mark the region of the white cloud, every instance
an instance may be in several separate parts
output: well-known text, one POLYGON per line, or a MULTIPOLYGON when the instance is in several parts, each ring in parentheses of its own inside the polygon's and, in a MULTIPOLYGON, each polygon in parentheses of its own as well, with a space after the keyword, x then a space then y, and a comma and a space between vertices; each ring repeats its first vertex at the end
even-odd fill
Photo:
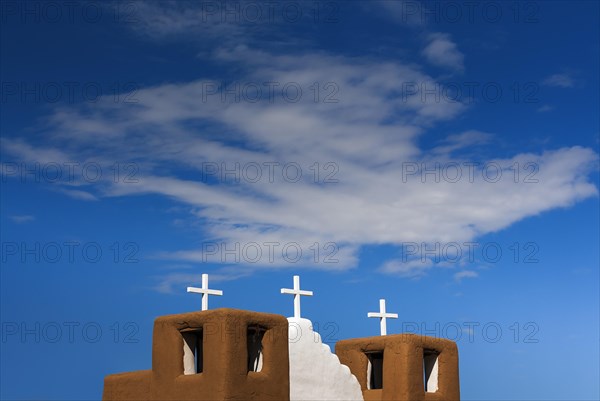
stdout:
POLYGON ((575 82, 572 77, 568 74, 555 74, 545 78, 542 82, 542 84, 547 86, 565 88, 569 88, 574 87, 575 82))
POLYGON ((438 66, 452 69, 458 71, 464 71, 464 56, 458 49, 456 43, 452 41, 449 35, 444 33, 433 33, 428 36, 429 41, 428 45, 423 49, 423 54, 430 63, 438 66))
POLYGON ((78 190, 62 189, 61 192, 75 199, 81 200, 92 201, 97 201, 98 199, 97 197, 90 193, 85 191, 78 190))
MULTIPOLYGON (((357 267, 360 247, 369 244, 389 244, 399 246, 406 242, 431 242, 469 241, 481 235, 501 230, 520 220, 597 195, 597 189, 588 176, 597 165, 598 156, 591 148, 569 147, 537 153, 523 153, 500 159, 478 160, 501 168, 502 178, 492 183, 490 171, 474 168, 472 181, 464 160, 451 152, 487 143, 493 134, 472 130, 450 136, 433 152, 424 152, 418 145, 419 136, 437 122, 454 118, 466 109, 460 102, 423 101, 419 93, 403 93, 405 82, 436 84, 434 79, 412 66, 389 62, 367 61, 325 54, 275 55, 241 46, 217 52, 215 58, 240 67, 239 83, 259 85, 268 81, 279 83, 274 99, 265 93, 257 100, 225 98, 206 90, 220 83, 204 80, 145 88, 136 93, 137 104, 120 104, 101 98, 93 107, 58 109, 52 119, 50 146, 39 147, 6 138, 6 151, 23 159, 58 158, 73 161, 95 160, 108 170, 116 162, 134 161, 139 168, 135 182, 113 181, 111 175, 82 189, 96 197, 159 194, 191 207, 190 219, 201 221, 207 241, 243 247, 250 243, 298 243, 304 254, 298 261, 290 262, 280 253, 270 260, 268 252, 252 263, 239 257, 247 269, 312 267, 331 270, 357 267), (271 182, 263 166, 263 180, 214 183, 201 180, 207 162, 233 166, 297 163, 304 173, 298 182, 291 182, 279 168, 271 182), (462 178, 455 182, 426 179, 417 171, 406 172, 406 165, 436 162, 463 165, 462 178), (533 177, 537 182, 514 181, 514 163, 523 166, 532 162, 538 168, 533 177), (303 95, 295 102, 282 97, 280 89, 292 82, 303 89, 303 95), (334 263, 325 263, 325 244, 335 243, 334 263), (325 102, 326 84, 333 84, 335 102, 325 102), (323 183, 323 178, 333 171, 336 183, 323 183), (320 252, 317 259, 311 246, 317 242, 320 252), (315 100, 314 83, 319 83, 319 97, 315 100), (318 163, 319 179, 315 181, 314 164, 318 163)), ((220 255, 196 248, 160 255, 165 258, 186 262, 233 263, 220 255)), ((414 278, 440 265, 386 263, 381 270, 414 278)))
POLYGON ((459 282, 463 280, 461 279, 468 278, 475 278, 479 276, 479 273, 475 271, 465 270, 457 272, 454 275, 455 280, 459 282))
MULTIPOLYGON (((24 160, 35 161, 41 164, 61 163, 63 160, 66 161, 66 155, 61 151, 54 149, 35 148, 25 141, 17 139, 7 139, 7 137, 0 137, 0 144, 3 151, 9 154, 18 156, 20 160, 24 160)), ((4 168, 0 169, 4 176, 8 171, 9 173, 21 176, 21 169, 22 165, 12 160, 8 161, 4 160, 3 164, 4 168), (12 167, 14 167, 14 172, 12 167)))
POLYGON ((423 276, 435 265, 431 259, 421 259, 419 258, 406 261, 399 260, 397 259, 388 261, 378 270, 383 273, 397 275, 401 277, 412 278, 418 278, 423 276))

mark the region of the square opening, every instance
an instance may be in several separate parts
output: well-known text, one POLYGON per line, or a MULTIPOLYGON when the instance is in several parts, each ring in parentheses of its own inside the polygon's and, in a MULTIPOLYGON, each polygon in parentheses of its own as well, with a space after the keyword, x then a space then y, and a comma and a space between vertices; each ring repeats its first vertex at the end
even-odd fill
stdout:
POLYGON ((203 369, 203 333, 202 329, 189 329, 181 332, 183 340, 183 359, 184 375, 189 375, 202 373, 203 369))
POLYGON ((371 390, 383 388, 383 359, 384 355, 383 351, 379 352, 370 352, 366 354, 368 360, 367 371, 367 389, 371 390))
POLYGON ((437 392, 438 388, 438 362, 439 352, 435 350, 429 349, 424 349, 423 354, 423 360, 424 388, 425 392, 429 393, 433 393, 437 392))
POLYGON ((265 335, 266 329, 259 326, 252 326, 247 328, 247 347, 248 361, 247 365, 248 369, 248 372, 261 372, 263 365, 263 345, 262 341, 265 335))

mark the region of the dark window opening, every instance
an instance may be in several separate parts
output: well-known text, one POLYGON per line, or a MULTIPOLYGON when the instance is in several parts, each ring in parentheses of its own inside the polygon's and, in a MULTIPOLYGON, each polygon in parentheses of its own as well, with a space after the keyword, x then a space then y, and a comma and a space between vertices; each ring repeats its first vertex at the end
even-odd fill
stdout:
POLYGON ((263 362, 263 346, 262 342, 266 329, 258 326, 254 326, 252 327, 248 327, 247 334, 247 346, 248 362, 247 364, 249 372, 259 372, 262 370, 263 362))
POLYGON ((203 369, 203 331, 200 329, 189 329, 181 332, 183 339, 184 356, 183 357, 184 375, 188 375, 202 373, 203 369))
POLYGON ((383 389, 383 352, 371 352, 366 354, 368 359, 367 378, 367 389, 383 389))
POLYGON ((438 389, 438 360, 439 352, 434 350, 428 349, 424 349, 423 354, 423 366, 424 388, 425 392, 432 393, 436 392, 438 389))

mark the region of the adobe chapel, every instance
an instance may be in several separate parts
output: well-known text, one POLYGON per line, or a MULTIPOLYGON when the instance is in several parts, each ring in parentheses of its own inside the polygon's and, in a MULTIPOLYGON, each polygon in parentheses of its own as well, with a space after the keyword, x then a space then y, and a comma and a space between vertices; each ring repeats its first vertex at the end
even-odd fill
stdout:
POLYGON ((457 344, 450 340, 413 334, 387 334, 386 319, 399 316, 385 311, 385 300, 380 300, 380 311, 369 313, 368 317, 380 318, 380 336, 337 341, 333 354, 314 329, 310 320, 301 317, 300 296, 313 296, 311 291, 301 290, 299 276, 294 276, 294 289, 282 289, 281 293, 294 295, 294 316, 289 318, 280 315, 227 308, 208 310, 208 295, 222 295, 222 291, 208 289, 208 275, 202 274, 202 288, 188 287, 188 291, 202 294, 202 311, 158 317, 153 324, 152 369, 108 375, 104 381, 103 401, 150 400, 278 400, 395 400, 418 401, 460 401, 457 344))

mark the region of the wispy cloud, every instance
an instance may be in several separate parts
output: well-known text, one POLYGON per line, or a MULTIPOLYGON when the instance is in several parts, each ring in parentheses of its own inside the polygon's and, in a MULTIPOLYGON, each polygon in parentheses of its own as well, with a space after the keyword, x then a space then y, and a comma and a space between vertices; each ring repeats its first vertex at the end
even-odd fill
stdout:
MULTIPOLYGON (((129 19, 135 19, 135 23, 130 24, 133 30, 152 39, 175 39, 180 40, 182 36, 195 37, 202 35, 212 38, 220 38, 239 39, 244 31, 238 15, 229 15, 226 19, 220 3, 209 4, 183 0, 168 5, 160 2, 136 1, 133 15, 129 19)), ((230 11, 236 12, 234 6, 230 11)))
POLYGON ((434 265, 433 261, 430 259, 423 260, 419 258, 406 261, 396 259, 385 262, 378 270, 383 273, 397 275, 401 277, 412 278, 419 278, 425 275, 434 265))
POLYGON ((35 220, 35 217, 32 215, 11 215, 10 218, 12 221, 18 224, 21 224, 31 222, 35 220))
POLYGON ((552 87, 569 88, 574 87, 575 83, 574 79, 568 74, 564 73, 562 74, 554 74, 544 79, 542 82, 543 85, 552 87))
POLYGON ((550 105, 543 105, 536 110, 539 112, 548 112, 554 110, 554 107, 550 105))
MULTIPOLYGON (((179 292, 189 286, 201 285, 202 281, 202 273, 187 273, 173 272, 156 278, 157 283, 153 289, 158 292, 167 293, 179 292)), ((251 270, 247 269, 243 270, 237 269, 234 267, 226 267, 210 274, 210 278, 211 282, 219 282, 235 280, 241 278, 246 277, 251 274, 251 270)))
POLYGON ((88 192, 80 190, 65 189, 61 189, 61 192, 67 195, 72 198, 80 200, 91 201, 97 201, 98 199, 96 196, 88 192))
POLYGON ((475 130, 470 130, 457 134, 451 135, 442 140, 440 145, 431 150, 433 153, 442 154, 447 154, 462 149, 476 147, 476 146, 488 144, 492 140, 493 136, 492 134, 475 130))
POLYGON ((423 15, 431 15, 426 13, 423 4, 419 2, 411 0, 398 0, 390 1, 386 0, 380 1, 379 0, 369 2, 366 6, 372 11, 379 13, 385 17, 391 18, 396 22, 410 26, 417 27, 425 25, 427 22, 423 15))
POLYGON ((423 54, 429 62, 437 66, 448 68, 457 71, 464 71, 464 57, 463 53, 459 51, 458 47, 448 34, 442 33, 433 33, 428 35, 428 43, 423 50, 423 54))
MULTIPOLYGON (((189 42, 202 43, 202 54, 216 46, 232 46, 260 41, 263 46, 272 45, 290 46, 295 40, 281 33, 281 28, 290 24, 290 19, 284 9, 285 5, 277 2, 261 1, 244 3, 226 2, 208 2, 188 0, 180 0, 173 2, 135 1, 134 13, 128 18, 136 21, 128 25, 140 37, 157 42, 189 42)), ((293 18, 295 23, 303 19, 309 21, 315 10, 313 3, 294 3, 299 9, 299 19, 293 18)))
POLYGON ((457 272, 454 275, 454 279, 458 282, 459 282, 466 278, 475 278, 479 276, 479 273, 475 271, 468 270, 465 270, 457 272))
MULTIPOLYGON (((406 164, 470 162, 453 152, 487 144, 493 135, 474 130, 448 136, 433 153, 419 147, 419 138, 438 122, 457 118, 467 107, 463 104, 404 92, 406 81, 433 87, 438 83, 417 66, 388 61, 364 60, 318 52, 278 55, 244 46, 221 48, 212 57, 241 71, 236 80, 241 84, 277 83, 273 98, 264 87, 260 98, 250 101, 230 86, 224 96, 219 82, 201 79, 185 83, 159 85, 138 90, 136 104, 116 104, 109 99, 101 99, 92 106, 58 108, 50 120, 48 143, 30 144, 6 139, 6 151, 18 159, 33 160, 56 157, 74 161, 97 160, 108 171, 115 161, 135 161, 140 170, 134 183, 105 177, 94 184, 84 183, 77 189, 96 197, 158 194, 190 207, 190 218, 201 222, 206 240, 232 247, 256 243, 263 246, 261 257, 239 260, 249 271, 259 268, 311 267, 332 270, 357 267, 361 245, 388 244, 399 246, 406 242, 468 241, 486 233, 495 232, 525 218, 597 195, 597 189, 588 175, 596 166, 598 156, 593 150, 574 146, 537 153, 523 153, 500 159, 478 160, 499 166, 503 179, 490 182, 483 173, 484 164, 474 169, 472 181, 466 169, 458 183, 427 179, 416 171, 406 174, 406 164), (262 180, 202 180, 206 163, 219 166, 262 166, 262 180), (280 251, 271 259, 265 243, 298 243, 304 254, 291 264, 280 251), (537 169, 534 183, 514 182, 512 169, 533 162, 537 169), (293 161, 304 173, 292 182, 280 168, 293 161), (281 89, 292 82, 304 93, 292 99, 282 95, 281 89), (334 263, 325 263, 323 246, 334 243, 334 263), (315 98, 315 82, 328 90, 315 98), (266 165, 278 166, 271 181, 266 165), (334 182, 324 182, 324 177, 333 172, 334 182), (313 255, 315 242, 320 250, 319 259, 313 255), (320 173, 315 179, 315 165, 320 173)), ((185 262, 233 263, 217 253, 196 247, 160 255, 165 258, 185 262)), ((381 271, 416 278, 440 265, 401 264, 391 260, 381 271)))

